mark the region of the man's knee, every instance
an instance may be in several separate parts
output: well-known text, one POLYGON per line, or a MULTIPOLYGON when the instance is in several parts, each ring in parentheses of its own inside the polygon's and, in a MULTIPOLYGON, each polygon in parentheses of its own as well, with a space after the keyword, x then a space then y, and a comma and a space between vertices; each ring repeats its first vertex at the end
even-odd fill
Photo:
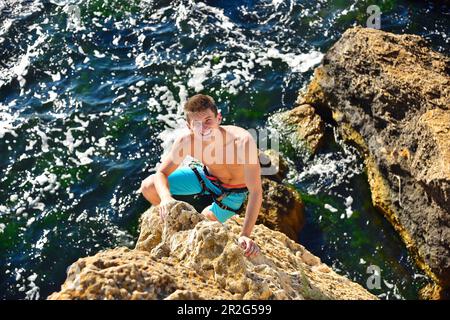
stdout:
POLYGON ((153 205, 157 205, 160 203, 160 199, 155 186, 154 183, 154 175, 151 175, 142 181, 140 190, 138 191, 153 205))
POLYGON ((202 214, 209 220, 214 221, 218 221, 218 220, 212 211, 210 210, 210 206, 206 207, 202 212, 202 214))
POLYGON ((154 183, 154 174, 151 175, 142 181, 140 189, 139 189, 141 193, 145 194, 152 193, 156 191, 154 183))

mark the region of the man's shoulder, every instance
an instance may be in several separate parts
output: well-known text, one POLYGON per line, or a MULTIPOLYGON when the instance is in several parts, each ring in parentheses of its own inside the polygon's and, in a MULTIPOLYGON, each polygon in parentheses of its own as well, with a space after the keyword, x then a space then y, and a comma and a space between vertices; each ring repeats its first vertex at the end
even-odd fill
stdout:
POLYGON ((241 127, 235 126, 228 126, 228 128, 227 128, 231 134, 232 138, 231 140, 234 141, 234 145, 239 149, 246 150, 244 151, 247 155, 249 152, 253 153, 255 152, 250 150, 256 150, 252 147, 256 147, 256 143, 254 138, 251 133, 247 130, 241 127))
POLYGON ((175 142, 175 143, 180 144, 185 144, 191 142, 193 138, 193 134, 192 131, 188 130, 182 130, 176 135, 175 142))
POLYGON ((233 125, 226 125, 221 127, 226 130, 226 132, 231 134, 237 139, 247 139, 252 137, 249 131, 241 127, 233 125))

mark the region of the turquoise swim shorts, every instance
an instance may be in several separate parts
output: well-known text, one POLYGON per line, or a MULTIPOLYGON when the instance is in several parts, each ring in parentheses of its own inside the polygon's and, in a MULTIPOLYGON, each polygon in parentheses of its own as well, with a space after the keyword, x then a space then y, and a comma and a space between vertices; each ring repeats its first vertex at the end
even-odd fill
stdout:
MULTIPOLYGON (((223 191, 214 183, 207 178, 203 167, 197 165, 197 170, 205 184, 207 190, 202 190, 202 187, 194 171, 189 167, 180 167, 173 172, 168 177, 170 191, 172 195, 183 195, 210 194, 209 189, 218 196, 222 195, 223 191)), ((230 193, 224 197, 219 201, 224 205, 234 210, 239 209, 246 199, 249 191, 239 192, 240 193, 234 192, 230 193)), ((208 208, 222 224, 223 223, 237 213, 222 208, 214 201, 208 208)))

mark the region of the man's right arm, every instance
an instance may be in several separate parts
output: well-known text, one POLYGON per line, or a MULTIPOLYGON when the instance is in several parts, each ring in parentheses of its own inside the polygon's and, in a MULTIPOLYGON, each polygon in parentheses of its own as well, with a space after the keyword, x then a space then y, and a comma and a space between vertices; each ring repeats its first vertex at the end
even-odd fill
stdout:
POLYGON ((177 138, 168 154, 162 159, 162 162, 155 174, 154 184, 159 197, 160 197, 161 201, 159 205, 161 218, 164 218, 167 213, 167 204, 174 200, 170 192, 168 180, 168 176, 174 171, 175 171, 182 162, 185 157, 189 154, 189 147, 188 143, 190 140, 190 136, 184 135, 177 138))

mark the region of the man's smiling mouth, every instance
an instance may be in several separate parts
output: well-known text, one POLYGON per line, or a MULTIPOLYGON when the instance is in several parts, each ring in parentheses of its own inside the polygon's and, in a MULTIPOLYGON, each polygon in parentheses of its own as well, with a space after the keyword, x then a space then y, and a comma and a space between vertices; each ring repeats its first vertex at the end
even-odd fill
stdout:
POLYGON ((203 134, 202 132, 202 136, 206 137, 211 135, 212 131, 210 128, 209 130, 204 132, 203 134))

